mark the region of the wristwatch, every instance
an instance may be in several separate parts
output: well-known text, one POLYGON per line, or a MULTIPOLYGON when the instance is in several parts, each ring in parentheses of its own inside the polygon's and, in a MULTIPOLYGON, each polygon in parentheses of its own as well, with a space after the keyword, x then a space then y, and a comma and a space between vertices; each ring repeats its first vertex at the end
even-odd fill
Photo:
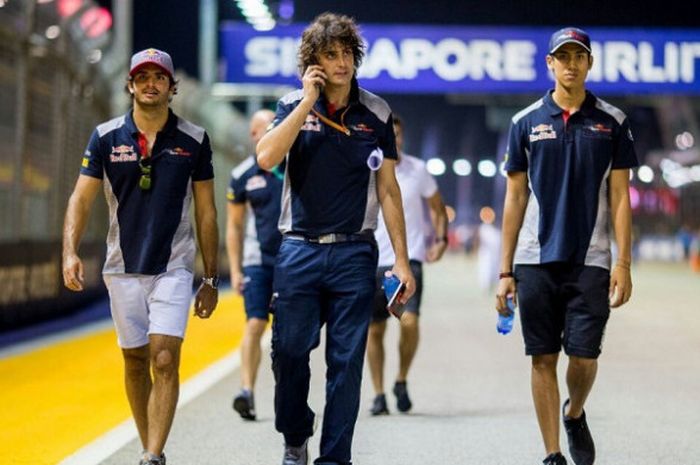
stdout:
POLYGON ((210 287, 214 289, 218 289, 219 279, 219 275, 214 275, 216 276, 208 277, 202 277, 202 284, 208 285, 210 287))

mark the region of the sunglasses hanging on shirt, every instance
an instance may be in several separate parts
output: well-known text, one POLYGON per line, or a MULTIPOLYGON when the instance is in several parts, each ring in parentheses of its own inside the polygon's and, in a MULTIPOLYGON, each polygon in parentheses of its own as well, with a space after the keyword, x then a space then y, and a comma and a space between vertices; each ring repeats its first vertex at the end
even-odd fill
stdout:
POLYGON ((141 176, 139 182, 139 186, 143 191, 150 190, 151 186, 151 171, 152 169, 150 157, 148 158, 139 158, 139 165, 141 172, 141 176))

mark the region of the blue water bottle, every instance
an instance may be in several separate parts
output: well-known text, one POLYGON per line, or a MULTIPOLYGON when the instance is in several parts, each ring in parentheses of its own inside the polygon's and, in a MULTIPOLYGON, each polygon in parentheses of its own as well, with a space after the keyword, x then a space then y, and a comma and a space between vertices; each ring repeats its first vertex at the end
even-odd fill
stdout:
POLYGON ((515 315, 515 306, 512 295, 508 295, 506 298, 506 302, 509 313, 506 317, 500 313, 498 314, 497 329, 498 333, 505 335, 510 333, 512 329, 515 315))

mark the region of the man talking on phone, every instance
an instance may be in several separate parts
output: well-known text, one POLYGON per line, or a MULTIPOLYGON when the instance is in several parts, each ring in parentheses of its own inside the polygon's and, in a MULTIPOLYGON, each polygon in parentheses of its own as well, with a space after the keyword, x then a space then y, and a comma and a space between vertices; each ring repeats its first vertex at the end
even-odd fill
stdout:
POLYGON ((324 12, 303 33, 299 54, 303 88, 286 95, 279 101, 276 116, 269 131, 259 142, 257 148, 258 164, 265 169, 272 169, 286 159, 286 164, 279 229, 284 235, 275 266, 272 310, 274 314, 272 345, 273 370, 276 382, 275 393, 276 429, 285 435, 284 465, 304 465, 308 463, 307 443, 314 430, 314 414, 307 402, 310 381, 309 353, 319 345, 321 327, 326 324, 326 398, 319 456, 314 463, 318 465, 350 464, 352 439, 359 406, 363 359, 372 309, 377 261, 377 248, 374 235, 380 205, 396 257, 393 273, 407 286, 400 303, 406 303, 416 288, 408 260, 401 193, 393 171, 397 155, 391 110, 384 100, 360 88, 356 79, 356 72, 364 55, 364 45, 353 20, 345 16, 324 12))

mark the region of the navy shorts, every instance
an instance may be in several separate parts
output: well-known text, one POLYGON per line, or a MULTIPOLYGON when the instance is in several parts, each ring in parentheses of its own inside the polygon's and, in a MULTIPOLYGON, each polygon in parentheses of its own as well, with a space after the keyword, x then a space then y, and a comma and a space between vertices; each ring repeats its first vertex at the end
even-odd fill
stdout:
POLYGON ((269 320, 270 305, 273 289, 273 280, 274 266, 256 265, 258 266, 247 266, 243 268, 244 280, 243 294, 246 314, 247 319, 254 318, 265 320, 269 320))
POLYGON ((600 355, 604 332, 610 311, 608 297, 610 277, 608 269, 598 267, 560 263, 538 265, 516 265, 514 272, 517 289, 518 305, 527 355, 538 355, 558 353, 563 347, 567 355, 595 359, 600 355))
MULTIPOLYGON (((373 301, 373 309, 372 322, 380 322, 386 320, 390 315, 386 307, 388 302, 386 296, 382 287, 382 283, 385 271, 390 270, 394 267, 389 266, 387 267, 378 267, 376 277, 376 286, 375 295, 373 301)), ((420 309, 423 287, 422 263, 415 260, 410 260, 410 267, 416 282, 416 289, 414 294, 404 307, 405 311, 420 315, 420 309)))

